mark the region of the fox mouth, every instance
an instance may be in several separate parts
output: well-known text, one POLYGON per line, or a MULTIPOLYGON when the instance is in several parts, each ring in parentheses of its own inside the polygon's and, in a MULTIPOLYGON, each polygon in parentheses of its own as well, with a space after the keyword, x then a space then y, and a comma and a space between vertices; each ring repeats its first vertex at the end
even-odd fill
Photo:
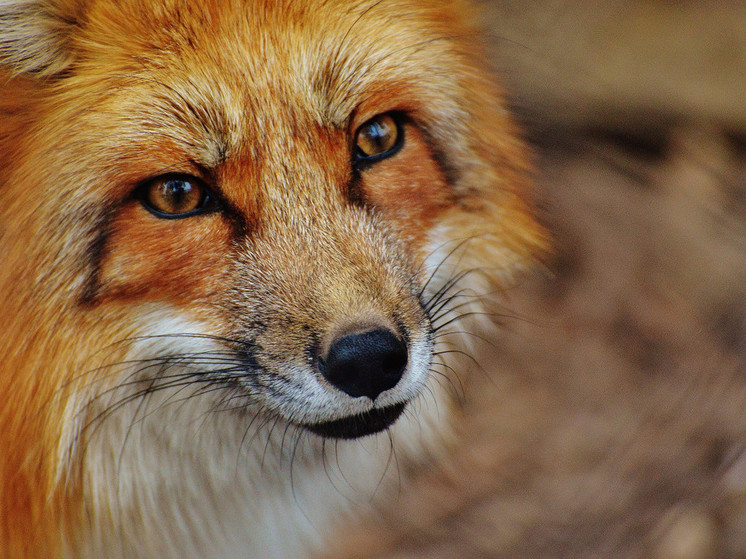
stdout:
POLYGON ((399 403, 380 409, 374 409, 358 414, 326 422, 305 424, 301 424, 302 427, 316 434, 326 438, 343 439, 355 439, 376 433, 386 429, 396 421, 405 409, 407 403, 399 403))

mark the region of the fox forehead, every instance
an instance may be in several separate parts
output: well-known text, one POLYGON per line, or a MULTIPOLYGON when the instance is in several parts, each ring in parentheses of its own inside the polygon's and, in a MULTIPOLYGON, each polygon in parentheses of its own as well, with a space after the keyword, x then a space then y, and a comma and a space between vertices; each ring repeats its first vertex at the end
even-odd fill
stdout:
POLYGON ((444 59, 458 66, 457 53, 437 57, 442 50, 454 50, 449 39, 455 31, 443 22, 443 5, 439 7, 439 18, 426 16, 439 2, 368 1, 264 0, 204 2, 196 3, 174 0, 158 4, 136 0, 113 2, 92 0, 81 19, 79 41, 81 75, 92 81, 125 84, 155 92, 154 100, 169 99, 170 107, 156 106, 160 115, 166 107, 176 121, 190 124, 236 143, 246 130, 261 130, 307 118, 319 124, 345 127, 353 114, 377 113, 381 109, 413 109, 425 90, 433 98, 449 91, 450 69, 443 67, 444 59))

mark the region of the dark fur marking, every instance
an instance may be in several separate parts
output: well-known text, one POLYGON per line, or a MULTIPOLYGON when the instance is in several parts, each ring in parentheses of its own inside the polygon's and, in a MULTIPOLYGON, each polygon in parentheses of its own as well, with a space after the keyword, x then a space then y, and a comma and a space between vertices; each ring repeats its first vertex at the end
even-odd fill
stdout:
POLYGON ((106 254, 107 243, 110 232, 110 225, 116 211, 111 209, 103 213, 94 229, 95 235, 93 239, 89 244, 86 254, 88 255, 88 269, 89 269, 79 301, 80 306, 94 306, 98 297, 101 286, 100 278, 101 264, 106 254))
POLYGON ((360 172, 353 164, 352 175, 347 185, 346 190, 347 198, 351 204, 361 207, 367 207, 369 203, 368 198, 362 187, 362 177, 360 172))
POLYGON ((257 344, 250 342, 241 342, 238 346, 236 352, 239 359, 247 371, 257 371, 261 369, 261 367, 258 362, 256 355, 261 348, 257 344))
POLYGON ((438 167, 444 178, 448 186, 453 190, 459 182, 459 170, 450 162, 445 150, 441 149, 437 141, 429 132, 425 127, 417 126, 422 135, 429 152, 430 156, 438 167))

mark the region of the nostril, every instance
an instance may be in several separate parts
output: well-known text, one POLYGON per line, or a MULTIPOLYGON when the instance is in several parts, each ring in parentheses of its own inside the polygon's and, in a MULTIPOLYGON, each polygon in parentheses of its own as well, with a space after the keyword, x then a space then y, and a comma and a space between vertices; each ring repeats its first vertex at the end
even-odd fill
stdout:
POLYGON ((406 344, 391 332, 383 328, 344 336, 333 342, 325 359, 319 359, 320 370, 323 376, 334 386, 353 397, 367 396, 373 400, 384 391, 394 387, 402 377, 408 361, 408 353, 406 344))

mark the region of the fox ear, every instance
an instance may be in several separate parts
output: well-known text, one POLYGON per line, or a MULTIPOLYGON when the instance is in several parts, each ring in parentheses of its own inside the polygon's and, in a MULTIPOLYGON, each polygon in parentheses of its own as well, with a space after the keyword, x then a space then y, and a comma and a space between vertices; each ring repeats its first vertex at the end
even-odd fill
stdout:
POLYGON ((0 64, 9 67, 13 73, 30 73, 46 77, 61 73, 71 64, 73 57, 70 41, 71 34, 77 26, 78 17, 82 10, 82 0, 0 0, 0 64))

